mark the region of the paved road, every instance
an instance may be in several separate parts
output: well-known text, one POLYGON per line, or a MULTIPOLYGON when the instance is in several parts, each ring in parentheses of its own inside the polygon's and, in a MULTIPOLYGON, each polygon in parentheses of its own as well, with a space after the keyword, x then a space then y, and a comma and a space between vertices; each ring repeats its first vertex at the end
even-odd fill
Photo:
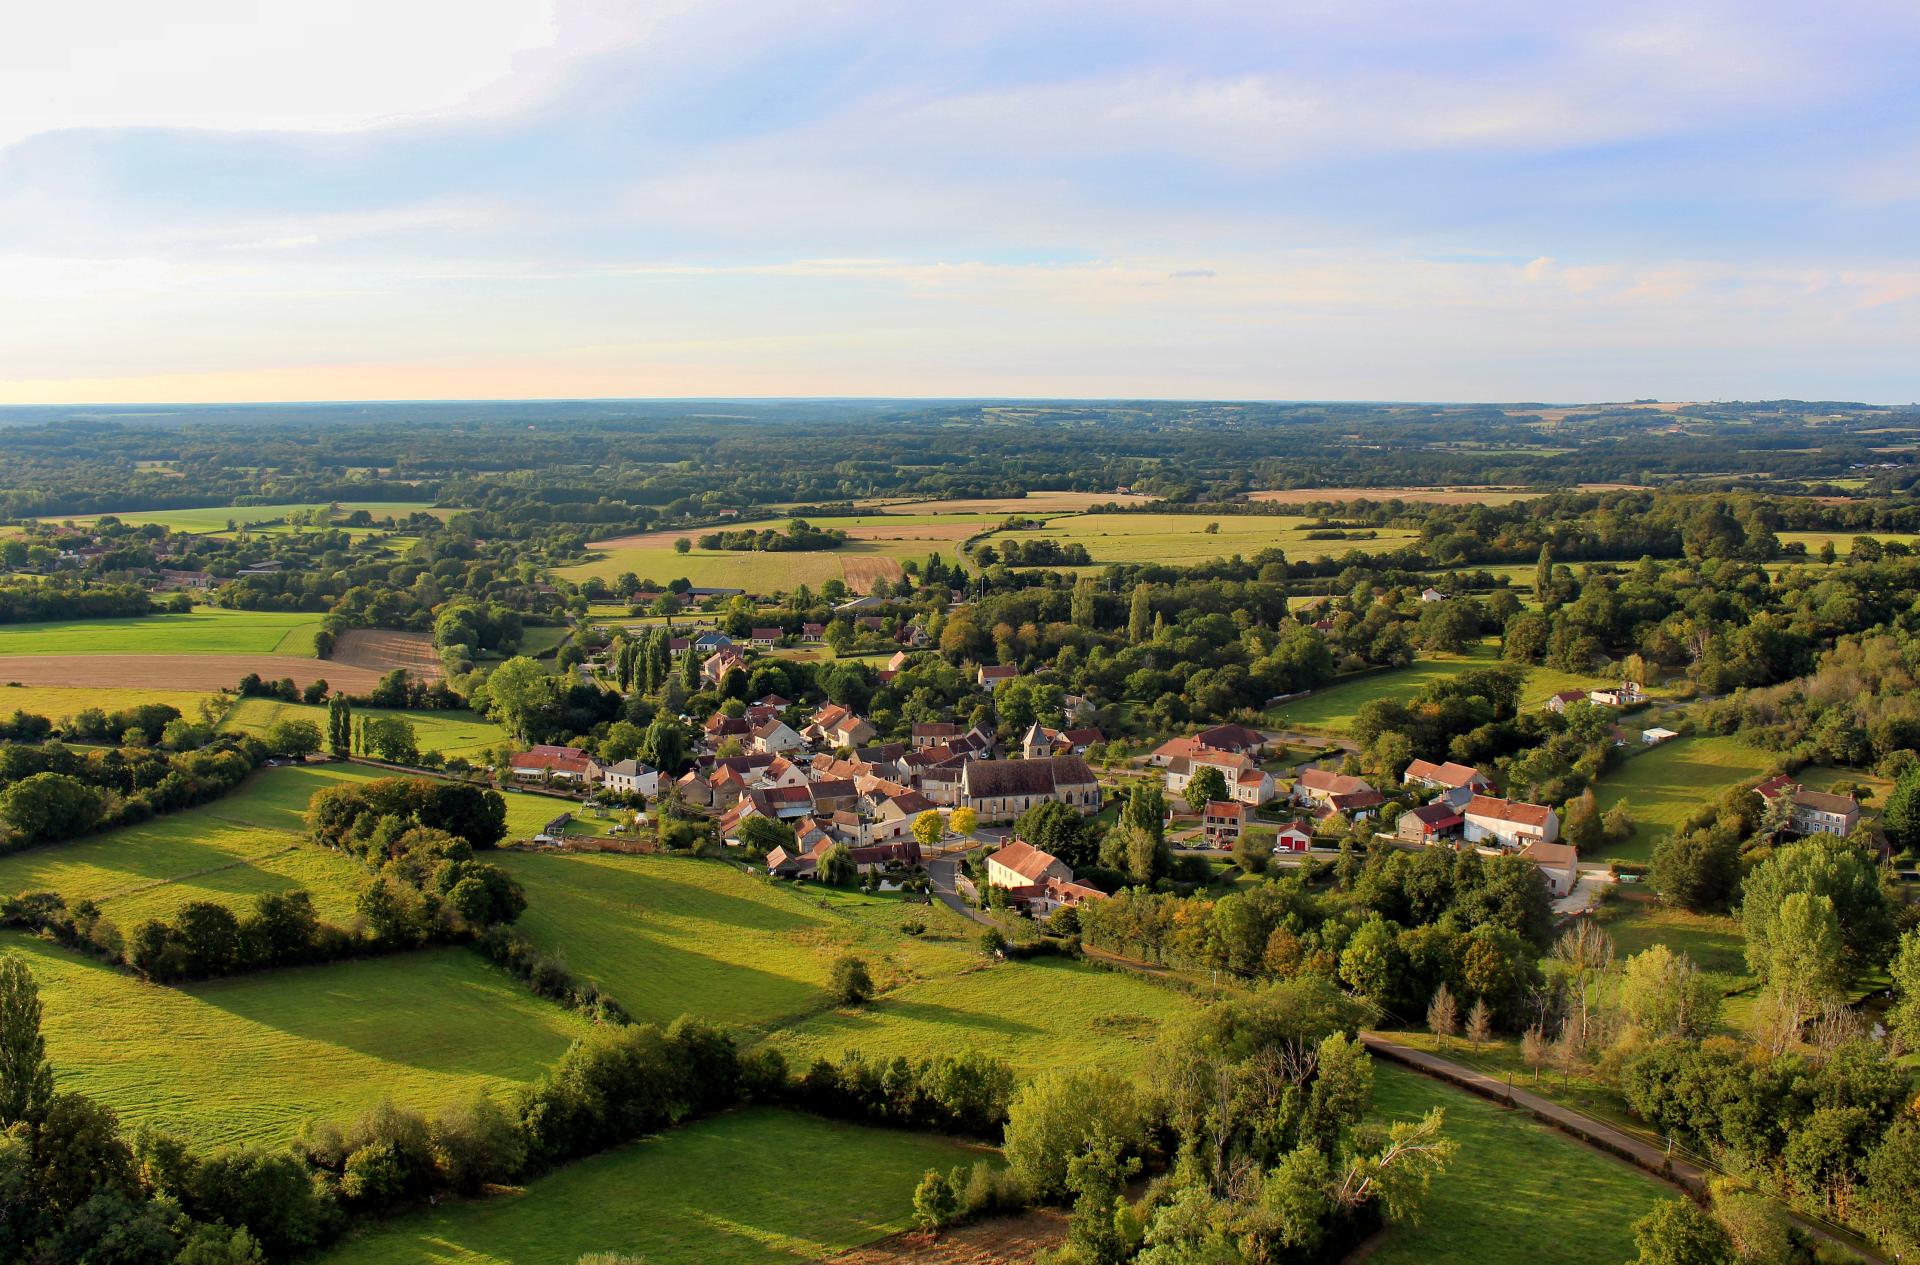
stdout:
MULTIPOLYGON (((1680 1156, 1669 1156, 1663 1147, 1488 1074, 1437 1055, 1402 1044, 1381 1033, 1363 1032, 1360 1039, 1374 1054, 1494 1100, 1518 1107, 1590 1146, 1638 1166, 1697 1195, 1706 1189, 1707 1175, 1701 1168, 1680 1156)), ((1885 1259, 1850 1237, 1841 1237, 1783 1207, 1782 1211, 1809 1234, 1881 1265, 1887 1265, 1885 1259)))
POLYGON ((982 925, 991 926, 997 925, 991 918, 970 906, 958 892, 956 884, 959 863, 957 856, 930 860, 927 865, 933 895, 950 909, 982 925))

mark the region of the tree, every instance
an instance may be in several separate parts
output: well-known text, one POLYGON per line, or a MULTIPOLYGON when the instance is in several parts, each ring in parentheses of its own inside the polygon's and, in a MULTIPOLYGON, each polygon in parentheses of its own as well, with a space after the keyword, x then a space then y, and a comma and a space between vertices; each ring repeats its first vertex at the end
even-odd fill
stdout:
POLYGON ((642 759, 664 775, 677 774, 685 761, 690 744, 684 727, 664 710, 657 714, 646 730, 640 753, 642 759))
POLYGON ((958 1211, 959 1205, 958 1197, 951 1182, 936 1169, 929 1168, 914 1192, 913 1203, 915 1225, 924 1232, 934 1233, 952 1223, 958 1211))
POLYGON ((1551 609, 1553 555, 1551 543, 1543 543, 1537 560, 1534 587, 1535 599, 1545 607, 1551 609))
POLYGON ((739 843, 748 855, 758 858, 766 856, 778 847, 792 851, 796 841, 793 828, 784 822, 755 813, 740 824, 738 832, 739 843))
POLYGON ((1843 937, 1831 897, 1796 891, 1786 896, 1779 906, 1769 931, 1768 952, 1762 972, 1780 1009, 1781 1041, 1797 1035, 1802 1022, 1819 1008, 1844 999, 1848 973, 1842 949, 1843 937))
POLYGON ((867 966, 863 959, 854 955, 842 955, 833 964, 828 988, 829 994, 838 1006, 859 1006, 872 999, 875 989, 867 966))
POLYGON ((1123 1153, 1137 1153, 1147 1138, 1148 1121, 1133 1081, 1107 1069, 1072 1070, 1054 1069, 1038 1074, 1019 1088, 1009 1106, 1003 1148, 1011 1173, 1033 1200, 1050 1201, 1069 1193, 1069 1163, 1098 1135, 1120 1142, 1123 1153))
POLYGON ((323 741, 322 729, 314 722, 296 717, 279 720, 270 725, 262 739, 270 752, 280 757, 301 758, 319 750, 323 741))
POLYGON ((1903 935, 1890 969, 1896 999, 1887 1014, 1888 1029, 1909 1049, 1920 1049, 1920 928, 1903 935))
POLYGON ((912 827, 912 833, 922 849, 930 851, 938 845, 945 836, 945 824, 937 810, 929 809, 917 814, 912 827))
POLYGON ((1427 1022, 1431 1033, 1443 1039, 1451 1039, 1458 1031, 1458 1009, 1456 1000, 1448 987, 1443 982, 1436 990, 1427 1008, 1427 1022))
POLYGON ((516 656, 499 665, 487 679, 485 685, 489 714, 511 734, 522 742, 535 740, 542 723, 542 714, 554 701, 554 679, 532 658, 516 656))
POLYGON ((1245 874, 1257 875, 1265 872, 1273 856, 1272 844, 1263 833, 1258 834, 1247 828, 1236 838, 1232 849, 1235 862, 1245 874))
POLYGON ((857 865, 849 848, 843 843, 835 842, 822 851, 816 861, 815 876, 818 881, 833 886, 846 886, 854 882, 858 874, 857 865))
POLYGON ((949 819, 950 830, 955 836, 970 837, 977 827, 977 811, 970 807, 962 806, 952 810, 949 819))
POLYGON ((1920 761, 1901 772, 1883 807, 1881 823, 1893 851, 1911 854, 1920 851, 1920 761))
POLYGON ((679 537, 674 542, 674 548, 677 554, 685 555, 689 553, 692 547, 692 541, 686 537, 679 537))
POLYGON ((1604 830, 1592 788, 1588 787, 1582 794, 1567 805, 1561 833, 1563 841, 1584 855, 1590 853, 1604 841, 1604 830))
POLYGON ((1694 912, 1715 909, 1727 904, 1739 879, 1739 838, 1712 828, 1668 835, 1654 846, 1649 878, 1652 886, 1664 900, 1694 912))
POLYGON ((1689 1200, 1663 1200, 1633 1225, 1634 1238, 1638 1254, 1634 1265, 1736 1265, 1731 1243, 1723 1229, 1705 1212, 1689 1200))
POLYGON ((351 705, 345 695, 336 694, 328 702, 327 727, 327 742, 329 751, 337 758, 344 758, 351 754, 352 736, 351 705))
POLYGON ((1698 1039, 1711 1031, 1720 1011, 1722 995, 1715 983, 1701 972, 1687 955, 1657 944, 1627 959, 1621 976, 1620 1003, 1629 1020, 1648 1037, 1698 1039))
POLYGON ((1895 930, 1891 905, 1880 881, 1877 864, 1863 847, 1828 837, 1817 837, 1779 848, 1748 875, 1742 885, 1741 919, 1746 938, 1745 952, 1749 968, 1767 978, 1776 958, 1771 941, 1785 901, 1795 892, 1826 899, 1844 949, 1838 956, 1842 981, 1883 961, 1893 946, 1895 930))
POLYGON ((1586 1050, 1592 1012, 1598 1001, 1598 992, 1613 963, 1614 947, 1610 936, 1591 920, 1582 920, 1558 939, 1552 948, 1552 965, 1566 982, 1570 1010, 1561 1038, 1575 1051, 1586 1050))
POLYGON ((1149 586, 1144 581, 1135 586, 1130 603, 1128 634, 1129 641, 1137 646, 1148 639, 1151 614, 1149 586))
POLYGON ((1203 811, 1209 802, 1227 799, 1228 790, 1224 775, 1218 768, 1206 766, 1191 777, 1183 793, 1183 797, 1189 809, 1197 813, 1203 811))
POLYGON ((367 752, 389 762, 409 765, 417 763, 420 757, 415 728, 408 720, 396 716, 371 716, 366 718, 363 739, 367 752))
POLYGON ((31 1123, 43 1118, 53 1094, 52 1074, 40 1029, 42 1012, 36 983, 20 955, 10 953, 0 956, 0 1137, 9 1126, 24 1122, 31 1123))
POLYGON ((1521 1051, 1523 1062, 1534 1071, 1534 1081, 1538 1082, 1541 1069, 1549 1064, 1552 1056, 1551 1045, 1546 1036, 1543 1028, 1538 1024, 1532 1024, 1523 1032, 1521 1042, 1521 1051))
POLYGON ((6 820, 21 837, 32 842, 44 842, 69 838, 91 829, 103 813, 100 794, 78 778, 50 771, 36 773, 17 781, 0 794, 0 817, 6 820))
POLYGON ((1491 1038, 1493 1029, 1493 1018, 1491 1009, 1484 998, 1477 998, 1469 1012, 1465 1027, 1465 1034, 1476 1050, 1491 1038))

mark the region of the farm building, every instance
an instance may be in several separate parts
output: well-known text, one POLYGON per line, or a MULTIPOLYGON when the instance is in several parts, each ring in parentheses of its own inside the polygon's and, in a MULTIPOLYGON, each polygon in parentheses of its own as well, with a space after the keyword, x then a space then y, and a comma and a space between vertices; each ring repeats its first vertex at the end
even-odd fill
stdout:
POLYGON ((1522 849, 1519 855, 1536 863, 1547 882, 1550 892, 1557 900, 1571 893, 1578 880, 1577 852, 1573 846, 1550 842, 1532 842, 1522 849))

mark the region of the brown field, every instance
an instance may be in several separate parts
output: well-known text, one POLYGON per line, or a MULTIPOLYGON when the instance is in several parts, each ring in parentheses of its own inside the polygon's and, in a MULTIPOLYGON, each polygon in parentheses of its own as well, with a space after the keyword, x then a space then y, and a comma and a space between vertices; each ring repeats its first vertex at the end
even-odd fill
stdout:
POLYGON ((899 560, 881 555, 842 555, 840 559, 846 584, 854 591, 864 593, 871 591, 876 580, 885 579, 891 582, 900 578, 903 573, 899 560))
POLYGON ((157 655, 101 655, 0 655, 0 683, 15 682, 30 686, 128 687, 190 691, 208 691, 233 688, 248 672, 273 681, 290 677, 302 688, 315 679, 325 679, 336 691, 367 693, 378 681, 382 672, 342 663, 281 655, 231 655, 209 654, 157 655))
MULTIPOLYGON (((990 523, 968 522, 946 522, 942 523, 914 523, 898 526, 882 523, 867 523, 842 529, 850 540, 954 542, 964 540, 994 525, 990 523)), ((832 526, 831 520, 819 520, 823 525, 832 526)))
POLYGON ((334 662, 384 673, 402 667, 425 679, 438 679, 444 671, 430 633, 357 629, 344 632, 337 638, 330 662, 334 662))

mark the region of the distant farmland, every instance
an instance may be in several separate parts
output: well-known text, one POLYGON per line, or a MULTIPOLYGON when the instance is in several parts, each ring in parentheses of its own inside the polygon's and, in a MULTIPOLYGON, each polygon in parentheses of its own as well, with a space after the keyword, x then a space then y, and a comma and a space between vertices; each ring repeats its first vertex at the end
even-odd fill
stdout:
POLYGON ((1290 560, 1310 560, 1339 556, 1351 551, 1384 552, 1417 542, 1418 533, 1396 528, 1356 529, 1341 539, 1310 539, 1317 520, 1304 517, 1276 515, 1197 515, 1137 513, 1111 514, 1091 513, 1054 518, 1041 529, 994 534, 988 544, 1045 538, 1084 545, 1096 566, 1111 563, 1154 563, 1190 565, 1237 554, 1247 558, 1270 547, 1282 550, 1290 560))
MULTIPOLYGON (((594 576, 610 581, 627 572, 661 587, 680 577, 699 587, 738 587, 756 593, 788 591, 803 583, 816 589, 830 579, 840 579, 857 591, 869 590, 875 580, 899 578, 902 562, 939 553, 954 561, 959 542, 993 527, 993 520, 973 515, 924 513, 875 515, 817 520, 816 525, 846 531, 851 538, 839 549, 803 552, 735 552, 693 548, 684 555, 673 548, 677 538, 693 540, 720 527, 654 532, 588 543, 589 549, 604 555, 592 561, 558 569, 555 574, 577 582, 594 576)), ((773 519, 725 525, 725 530, 783 530, 788 519, 773 519)))

